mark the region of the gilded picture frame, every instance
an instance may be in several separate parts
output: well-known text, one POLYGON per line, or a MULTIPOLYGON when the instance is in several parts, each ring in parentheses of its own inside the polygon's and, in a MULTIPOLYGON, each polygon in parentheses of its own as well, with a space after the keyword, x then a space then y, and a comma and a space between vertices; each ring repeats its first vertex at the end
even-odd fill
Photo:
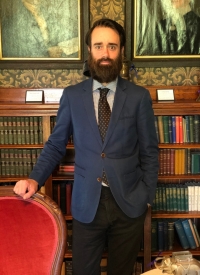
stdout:
POLYGON ((133 9, 132 10, 133 15, 132 18, 132 59, 135 61, 146 62, 157 65, 164 60, 170 62, 170 66, 175 59, 179 64, 179 61, 184 61, 185 65, 193 65, 199 61, 200 55, 200 2, 197 0, 142 0, 144 1, 136 0, 132 0, 133 9))
POLYGON ((14 68, 20 68, 33 67, 37 68, 42 66, 43 68, 50 66, 55 68, 80 67, 79 64, 82 64, 86 57, 86 52, 84 40, 86 30, 89 28, 89 7, 88 0, 56 0, 52 1, 46 0, 8 0, 1 1, 0 8, 1 15, 0 30, 0 68, 6 66, 14 65, 14 68))

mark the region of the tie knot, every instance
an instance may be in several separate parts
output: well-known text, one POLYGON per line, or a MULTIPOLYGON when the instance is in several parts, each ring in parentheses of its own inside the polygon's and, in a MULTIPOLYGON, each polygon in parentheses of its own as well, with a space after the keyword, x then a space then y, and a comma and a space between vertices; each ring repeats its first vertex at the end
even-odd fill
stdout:
POLYGON ((100 94, 100 98, 105 97, 106 97, 109 90, 108 88, 99 88, 100 94))

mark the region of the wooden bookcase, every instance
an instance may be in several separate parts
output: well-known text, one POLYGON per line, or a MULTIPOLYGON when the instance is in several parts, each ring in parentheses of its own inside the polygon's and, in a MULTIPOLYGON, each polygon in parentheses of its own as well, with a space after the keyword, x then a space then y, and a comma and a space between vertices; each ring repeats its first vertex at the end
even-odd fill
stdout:
MULTIPOLYGON (((25 101, 27 88, 0 88, 0 117, 25 117, 38 116, 42 117, 43 137, 43 144, 34 145, 26 144, 22 145, 6 144, 0 144, 0 149, 36 149, 34 148, 42 149, 50 134, 51 125, 50 124, 50 119, 52 116, 56 116, 59 105, 58 103, 26 103, 25 101)), ((164 86, 148 86, 147 88, 151 95, 153 102, 154 115, 189 115, 200 114, 200 102, 195 102, 198 95, 197 91, 199 90, 199 86, 170 86, 170 89, 174 90, 175 101, 157 101, 157 89, 164 89, 164 86)), ((139 257, 143 257, 144 267, 144 272, 150 269, 150 263, 153 257, 157 256, 158 252, 151 253, 151 218, 158 218, 200 218, 200 212, 175 213, 151 212, 151 208, 149 208, 144 227, 144 250, 139 253, 139 257)), ((66 174, 62 176, 57 174, 52 174, 46 182, 45 185, 45 190, 46 194, 52 197, 52 180, 74 180, 72 175, 67 176, 66 174)), ((159 148, 200 148, 200 144, 190 144, 159 144, 159 148)), ((158 178, 169 179, 200 179, 200 175, 183 175, 179 176, 163 176, 158 178)), ((15 182, 24 177, 0 176, 0 182, 15 182)), ((65 258, 68 259, 72 258, 71 252, 66 251, 65 258)), ((48 89, 41 89, 47 93, 52 92, 54 88, 48 89)), ((200 255, 200 249, 191 252, 195 255, 200 255)), ((161 254, 171 254, 172 251, 165 251, 161 254)), ((72 216, 65 216, 66 220, 71 220, 72 216)), ((30 90, 38 90, 36 89, 27 89, 30 90)))
MULTIPOLYGON (((198 90, 200 90, 200 86, 172 86, 168 87, 158 86, 153 86, 149 87, 146 87, 150 92, 153 102, 153 107, 155 116, 177 116, 196 115, 196 114, 200 115, 200 102, 197 102, 196 100, 198 96, 198 90), (168 89, 166 88, 174 89, 174 101, 157 101, 157 89, 168 89)), ((156 211, 152 211, 151 216, 152 219, 165 219, 172 218, 174 219, 181 218, 179 219, 194 218, 200 219, 200 212, 196 211, 180 212, 176 211, 172 212, 156 211)), ((177 181, 181 180, 183 181, 196 180, 200 180, 200 174, 185 174, 181 175, 159 175, 159 180, 166 181, 177 181)), ((192 149, 200 149, 200 143, 160 143, 158 148, 162 149, 164 148, 185 149, 189 148, 192 149)), ((151 252, 151 247, 146 255, 146 261, 151 262, 153 257, 154 258, 159 255, 159 251, 151 252)), ((162 251, 162 255, 171 255, 174 250, 175 251, 180 251, 184 249, 180 246, 175 246, 173 251, 167 251, 162 251)), ((195 250, 190 250, 193 255, 200 256, 200 248, 193 249, 195 250)), ((146 245, 151 246, 151 235, 149 235, 149 239, 146 240, 146 245)), ((147 226, 150 233, 151 230, 151 219, 147 226)), ((150 269, 149 266, 146 270, 150 269)))
MULTIPOLYGON (((0 144, 0 149, 42 149, 44 144, 47 140, 50 134, 50 116, 56 116, 58 108, 58 104, 50 103, 25 103, 26 93, 27 89, 23 88, 0 88, 0 117, 42 117, 43 137, 43 144, 25 144, 21 145, 15 144, 0 144)), ((23 178, 28 178, 25 176, 0 176, 0 182, 15 182, 23 178)), ((45 191, 48 196, 52 197, 52 176, 45 182, 45 191)), ((47 92, 50 92, 54 89, 41 89, 47 92)), ((36 90, 42 90, 40 89, 33 89, 36 90)))

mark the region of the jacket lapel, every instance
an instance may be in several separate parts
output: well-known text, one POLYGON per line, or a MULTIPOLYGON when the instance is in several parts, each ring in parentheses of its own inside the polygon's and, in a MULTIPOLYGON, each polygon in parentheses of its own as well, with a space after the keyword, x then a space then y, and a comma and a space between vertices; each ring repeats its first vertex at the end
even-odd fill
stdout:
POLYGON ((95 114, 93 98, 92 91, 92 78, 89 79, 89 80, 84 83, 83 89, 84 91, 82 97, 87 114, 89 122, 93 130, 94 134, 101 146, 102 146, 102 141, 97 123, 95 114))
POLYGON ((121 112, 125 102, 126 98, 126 93, 123 91, 126 87, 125 83, 122 78, 119 77, 116 91, 113 108, 112 111, 110 120, 107 133, 104 141, 103 148, 105 147, 115 128, 121 112))

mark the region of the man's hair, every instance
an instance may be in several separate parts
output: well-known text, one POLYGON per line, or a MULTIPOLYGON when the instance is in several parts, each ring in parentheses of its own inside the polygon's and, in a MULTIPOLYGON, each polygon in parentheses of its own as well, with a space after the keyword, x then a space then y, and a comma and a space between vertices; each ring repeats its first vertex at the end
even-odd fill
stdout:
POLYGON ((91 47, 91 35, 93 31, 96 27, 106 27, 110 28, 114 30, 119 34, 120 40, 120 48, 124 47, 125 45, 126 40, 126 36, 124 28, 118 23, 115 21, 111 19, 110 19, 102 18, 104 19, 97 20, 89 30, 86 35, 85 40, 86 44, 90 47, 91 47))

